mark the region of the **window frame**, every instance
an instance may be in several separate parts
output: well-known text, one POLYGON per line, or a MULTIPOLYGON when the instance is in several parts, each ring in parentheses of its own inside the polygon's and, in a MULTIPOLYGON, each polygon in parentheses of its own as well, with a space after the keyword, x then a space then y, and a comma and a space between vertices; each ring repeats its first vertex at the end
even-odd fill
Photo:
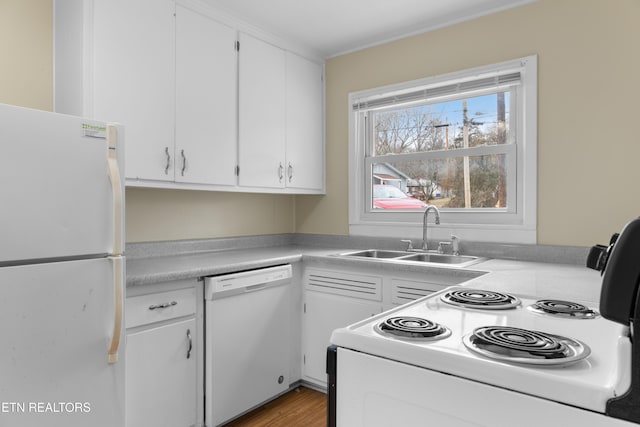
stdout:
MULTIPOLYGON (((493 77, 516 71, 520 73, 520 83, 511 90, 510 103, 510 137, 513 144, 464 148, 454 150, 392 155, 395 161, 411 159, 452 157, 452 152, 471 156, 507 152, 507 180, 508 202, 506 208, 475 209, 471 208, 441 210, 441 226, 430 227, 430 238, 449 239, 452 232, 467 240, 513 243, 536 243, 537 205, 537 56, 533 55, 514 60, 458 71, 437 76, 349 93, 349 234, 354 235, 369 235, 385 237, 422 238, 423 211, 387 210, 371 209, 371 165, 390 156, 370 156, 373 122, 365 119, 369 111, 394 107, 390 106, 367 108, 366 102, 414 92, 421 88, 436 88, 477 79, 493 77), (363 109, 354 109, 354 105, 365 105, 363 109)), ((474 91, 472 90, 444 95, 442 99, 459 98, 461 93, 473 94, 494 93, 499 85, 474 91)))

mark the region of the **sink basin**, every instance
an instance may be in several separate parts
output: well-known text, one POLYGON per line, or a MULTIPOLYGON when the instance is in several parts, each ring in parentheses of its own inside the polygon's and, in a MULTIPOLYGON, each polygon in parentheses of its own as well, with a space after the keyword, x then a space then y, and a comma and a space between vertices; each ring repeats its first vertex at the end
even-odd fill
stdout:
POLYGON ((341 254, 343 256, 363 257, 372 258, 381 258, 390 259, 397 258, 411 254, 409 252, 401 251, 387 250, 367 249, 369 250, 364 250, 352 252, 341 254))
POLYGON ((415 254, 404 256, 400 259, 407 261, 415 261, 432 263, 445 264, 452 264, 459 265, 463 264, 468 265, 475 262, 479 260, 479 258, 474 256, 458 255, 441 254, 431 253, 415 253, 415 254))
POLYGON ((417 252, 390 250, 368 249, 338 254, 339 256, 348 257, 354 257, 394 261, 407 261, 440 265, 448 265, 458 267, 465 267, 480 262, 484 258, 466 255, 457 255, 443 254, 428 252, 417 252))

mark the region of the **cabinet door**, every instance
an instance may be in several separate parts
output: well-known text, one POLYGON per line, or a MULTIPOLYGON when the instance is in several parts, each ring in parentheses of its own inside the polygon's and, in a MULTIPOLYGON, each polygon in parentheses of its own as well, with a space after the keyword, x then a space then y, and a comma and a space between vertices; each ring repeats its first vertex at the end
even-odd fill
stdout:
POLYGON ((180 6, 176 6, 176 160, 175 181, 205 184, 235 185, 236 181, 236 92, 236 31, 201 14, 180 6))
POLYGON ((286 139, 287 187, 322 191, 324 187, 324 155, 323 132, 323 91, 322 70, 321 66, 297 55, 287 52, 286 59, 287 70, 286 75, 286 139))
POLYGON ((239 70, 239 184, 243 186, 275 188, 282 188, 285 184, 285 68, 285 52, 281 49, 246 34, 240 33, 239 70))
POLYGON ((101 120, 116 121, 125 125, 126 143, 126 177, 159 180, 173 180, 174 150, 174 134, 175 34, 174 3, 169 0, 94 0, 94 59, 92 72, 94 88, 93 116, 101 120))
POLYGON ((303 375, 308 380, 321 385, 326 385, 326 350, 330 342, 330 337, 333 330, 338 328, 347 326, 358 321, 365 319, 382 311, 382 306, 380 302, 375 302, 317 292, 306 292, 305 297, 303 320, 303 350, 304 358, 303 375))
POLYGON ((194 425, 196 421, 196 352, 195 346, 196 326, 195 319, 186 320, 134 333, 127 334, 126 353, 126 425, 130 427, 186 427, 194 425))

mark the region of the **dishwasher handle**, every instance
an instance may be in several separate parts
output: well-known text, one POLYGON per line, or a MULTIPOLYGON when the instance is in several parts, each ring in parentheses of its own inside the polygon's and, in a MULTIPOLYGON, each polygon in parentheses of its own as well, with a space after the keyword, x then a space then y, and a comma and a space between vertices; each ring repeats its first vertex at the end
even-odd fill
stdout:
POLYGON ((267 287, 267 283, 262 283, 256 285, 248 286, 244 288, 245 292, 251 292, 261 290, 266 288, 267 287))
POLYGON ((222 275, 205 277, 205 300, 213 300, 242 293, 251 292, 262 290, 270 287, 282 285, 290 282, 292 275, 292 268, 290 264, 240 272, 222 275))

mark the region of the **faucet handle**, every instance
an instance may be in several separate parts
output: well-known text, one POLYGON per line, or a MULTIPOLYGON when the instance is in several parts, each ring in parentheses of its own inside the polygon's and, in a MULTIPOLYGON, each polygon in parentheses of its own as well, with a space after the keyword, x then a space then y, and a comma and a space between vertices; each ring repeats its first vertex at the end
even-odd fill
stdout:
POLYGON ((437 252, 440 254, 444 254, 446 253, 445 248, 451 246, 452 244, 452 242, 445 241, 443 242, 439 242, 437 252))
POLYGON ((459 254, 459 242, 460 240, 458 236, 452 234, 451 236, 452 252, 454 256, 458 256, 459 254))
POLYGON ((407 243, 407 249, 405 250, 409 251, 414 249, 413 246, 412 240, 408 239, 402 239, 401 242, 406 243, 407 243))

